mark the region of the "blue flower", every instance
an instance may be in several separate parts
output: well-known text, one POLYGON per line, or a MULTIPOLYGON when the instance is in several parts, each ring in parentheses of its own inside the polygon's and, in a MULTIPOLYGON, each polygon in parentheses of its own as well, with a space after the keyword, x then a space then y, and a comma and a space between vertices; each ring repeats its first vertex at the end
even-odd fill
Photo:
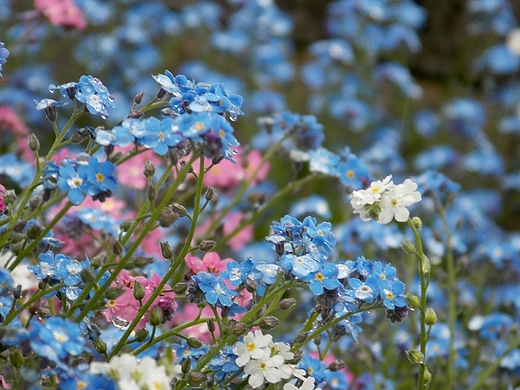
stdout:
POLYGON ((67 193, 68 198, 72 204, 77 205, 82 203, 90 186, 87 176, 88 174, 88 167, 83 164, 77 164, 69 160, 64 160, 62 165, 59 169, 59 175, 57 181, 58 186, 60 190, 67 193))
POLYGON ((165 155, 168 151, 169 147, 174 147, 184 140, 182 134, 175 129, 177 128, 172 118, 167 118, 162 120, 152 117, 144 120, 145 132, 139 139, 139 143, 144 146, 152 149, 159 155, 165 155))
POLYGON ((93 196, 103 192, 115 190, 118 184, 116 177, 114 175, 116 168, 115 164, 109 161, 107 161, 100 163, 95 157, 91 157, 88 164, 87 175, 88 181, 90 185, 87 190, 88 194, 93 196))
POLYGON ((91 76, 82 75, 79 81, 74 87, 75 93, 75 98, 79 101, 85 104, 88 110, 92 114, 100 113, 102 117, 106 117, 109 115, 106 107, 116 108, 115 104, 113 103, 114 97, 110 94, 108 90, 99 79, 91 76))
POLYGON ((233 352, 233 347, 228 345, 221 349, 218 354, 212 358, 208 364, 211 370, 215 372, 216 379, 220 381, 228 375, 233 374, 239 370, 239 368, 235 361, 237 357, 233 352))
POLYGON ((377 280, 374 276, 369 276, 364 282, 357 278, 349 278, 349 285, 353 290, 347 290, 348 294, 364 302, 372 302, 374 298, 378 297, 379 291, 377 280))
POLYGON ((279 265, 273 264, 269 264, 261 261, 256 263, 249 276, 249 277, 258 282, 258 288, 256 292, 261 296, 263 296, 266 290, 266 285, 271 285, 275 282, 282 269, 279 265))
POLYGON ((225 283, 224 279, 221 278, 209 273, 204 272, 200 272, 192 276, 192 280, 196 282, 199 288, 204 292, 206 301, 212 305, 216 305, 220 307, 225 306, 230 307, 233 303, 232 298, 236 296, 237 292, 228 288, 225 283))
POLYGON ((338 269, 336 264, 328 263, 323 270, 311 273, 307 277, 303 278, 304 281, 309 282, 309 288, 313 293, 315 295, 321 295, 324 293, 324 289, 331 290, 335 290, 341 288, 343 285, 339 282, 338 277, 338 269))
POLYGON ((229 283, 233 286, 238 286, 241 284, 245 283, 247 276, 255 264, 253 262, 250 258, 239 264, 239 263, 233 260, 227 263, 226 266, 227 270, 222 272, 220 275, 225 279, 229 280, 229 283))
POLYGON ((69 320, 58 317, 50 317, 45 324, 35 321, 32 323, 32 327, 30 331, 30 346, 39 356, 44 357, 55 363, 60 364, 68 355, 77 356, 86 351, 85 340, 78 324, 69 320))
POLYGON ((338 165, 340 161, 340 156, 331 152, 324 148, 320 148, 318 149, 309 151, 309 160, 310 164, 309 168, 311 172, 319 172, 331 176, 338 176, 338 165))
POLYGON ((380 289, 380 296, 383 300, 385 307, 389 309, 394 310, 396 306, 399 307, 406 307, 406 301, 403 295, 405 287, 404 283, 398 280, 393 281, 387 281, 387 285, 380 289))
POLYGON ((113 380, 107 377, 99 375, 86 373, 88 374, 79 375, 76 377, 66 379, 61 381, 59 385, 59 390, 96 390, 100 389, 109 390, 116 390, 119 388, 113 380))
POLYGON ((51 99, 43 99, 39 101, 35 99, 33 101, 37 110, 44 110, 47 118, 51 121, 55 121, 57 117, 57 109, 62 106, 68 104, 68 102, 59 102, 55 100, 51 99))
POLYGON ((2 65, 6 63, 7 62, 6 59, 9 55, 10 54, 8 50, 4 47, 4 43, 2 42, 0 42, 0 78, 2 75, 1 73, 2 69, 2 65))
POLYGON ((291 254, 286 254, 281 257, 281 263, 283 268, 287 270, 291 270, 293 275, 298 278, 302 279, 306 277, 311 273, 319 271, 321 268, 320 263, 316 259, 309 255, 305 255, 299 256, 291 254))
POLYGON ((30 184, 35 174, 35 170, 33 166, 27 162, 19 160, 17 156, 13 153, 8 153, 6 154, 0 155, 0 174, 4 174, 8 176, 20 186, 24 187, 30 184))
POLYGON ((11 296, 7 295, 6 294, 6 290, 0 287, 0 323, 2 323, 3 322, 10 311, 12 307, 14 300, 11 296))
POLYGON ((365 188, 371 179, 367 165, 363 161, 353 154, 350 154, 346 162, 340 162, 337 166, 337 173, 339 176, 340 182, 346 187, 353 189, 365 188))

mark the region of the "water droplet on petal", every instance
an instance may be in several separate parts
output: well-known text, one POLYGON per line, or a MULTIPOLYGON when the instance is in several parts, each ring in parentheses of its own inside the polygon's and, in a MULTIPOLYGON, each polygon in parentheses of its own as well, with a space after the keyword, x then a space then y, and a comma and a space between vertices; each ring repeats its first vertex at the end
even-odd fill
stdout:
POLYGON ((118 329, 123 330, 127 328, 130 323, 130 322, 123 319, 112 316, 112 322, 114 326, 118 329))
POLYGON ((229 118, 230 120, 234 122, 235 121, 239 118, 235 115, 231 115, 229 118))

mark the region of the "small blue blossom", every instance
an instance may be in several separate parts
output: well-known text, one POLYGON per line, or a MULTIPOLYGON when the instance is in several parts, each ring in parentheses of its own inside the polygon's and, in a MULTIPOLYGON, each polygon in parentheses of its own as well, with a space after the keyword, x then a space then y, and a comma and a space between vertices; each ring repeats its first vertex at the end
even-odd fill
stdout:
POLYGON ((108 117, 107 107, 115 108, 117 106, 113 103, 114 97, 109 92, 108 90, 98 78, 83 75, 80 78, 78 83, 74 86, 75 94, 75 98, 86 105, 86 107, 91 114, 95 114, 100 113, 102 117, 108 117))
POLYGON ((0 77, 2 77, 1 70, 2 72, 2 65, 6 63, 7 62, 6 59, 9 55, 10 54, 8 50, 4 47, 4 43, 2 42, 0 42, 0 77))
POLYGON ((319 172, 331 176, 338 176, 338 167, 340 160, 340 156, 331 152, 324 148, 320 148, 318 149, 309 151, 309 168, 311 172, 319 172))
POLYGON ((116 177, 114 175, 116 168, 115 164, 109 161, 107 161, 100 163, 95 157, 91 157, 88 162, 87 175, 88 181, 90 185, 87 190, 88 194, 93 196, 103 192, 115 190, 118 184, 116 177))
POLYGON ((0 323, 2 323, 5 319, 10 311, 12 307, 14 300, 11 296, 5 294, 5 290, 1 287, 0 288, 0 323))
POLYGON ((303 280, 309 283, 309 288, 313 293, 315 295, 321 295, 324 293, 324 289, 329 290, 334 290, 339 289, 344 286, 339 282, 338 277, 338 268, 336 264, 329 263, 320 271, 314 272, 306 276, 303 280))
POLYGON ((302 279, 306 277, 311 273, 319 271, 321 268, 320 263, 316 259, 311 256, 306 254, 299 256, 291 254, 286 254, 281 257, 281 264, 284 269, 292 271, 292 274, 296 277, 302 279))
POLYGON ((354 290, 348 290, 347 293, 362 301, 367 302, 372 302, 374 298, 376 298, 379 293, 379 290, 377 280, 374 276, 369 276, 364 282, 357 278, 349 278, 349 285, 354 290))
POLYGON ((57 183, 60 190, 67 193, 68 198, 71 203, 75 205, 78 205, 82 203, 90 186, 88 182, 88 167, 83 164, 78 165, 69 160, 64 160, 62 165, 59 169, 59 175, 57 179, 57 183))
POLYGON ((239 263, 235 261, 231 261, 226 264, 226 271, 224 271, 220 274, 223 278, 228 280, 231 285, 236 287, 241 284, 245 283, 247 276, 253 267, 255 265, 251 259, 246 259, 243 263, 239 263))
POLYGON ((367 185, 371 180, 371 176, 369 172, 368 167, 363 161, 353 154, 350 154, 346 162, 340 162, 337 167, 337 173, 339 177, 341 183, 346 187, 350 189, 358 189, 367 187, 367 185))
POLYGON ((184 138, 181 133, 175 130, 177 127, 172 118, 167 118, 162 120, 152 117, 146 119, 144 122, 145 132, 139 139, 140 144, 146 147, 154 150, 157 154, 162 156, 166 154, 169 148, 177 146, 184 138))
POLYGON ((204 292, 206 301, 210 304, 221 307, 225 306, 230 307, 233 303, 232 299, 237 295, 237 292, 228 288, 225 283, 224 279, 220 277, 216 277, 212 274, 204 272, 200 272, 192 276, 192 280, 196 282, 199 288, 204 292))
POLYGON ((0 174, 4 174, 8 176, 15 182, 22 187, 28 186, 32 181, 35 174, 35 170, 33 166, 27 162, 19 160, 17 156, 13 153, 7 153, 0 156, 0 174))
POLYGON ((404 283, 398 280, 392 281, 388 280, 386 284, 380 291, 380 296, 383 300, 383 304, 389 309, 393 310, 396 306, 399 307, 406 307, 406 301, 403 295, 405 287, 404 283))

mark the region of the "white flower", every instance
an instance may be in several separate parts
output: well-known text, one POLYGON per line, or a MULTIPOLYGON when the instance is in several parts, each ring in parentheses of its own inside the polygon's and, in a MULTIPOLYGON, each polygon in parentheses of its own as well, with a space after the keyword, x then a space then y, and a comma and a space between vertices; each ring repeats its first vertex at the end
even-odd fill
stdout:
POLYGON ((261 359, 250 360, 244 367, 244 372, 249 375, 248 384, 254 388, 257 388, 263 385, 264 379, 271 383, 276 383, 280 382, 283 376, 282 372, 277 368, 283 365, 284 361, 283 356, 277 355, 271 357, 267 354, 264 354, 261 359))
POLYGON ((359 214, 362 221, 367 222, 371 220, 371 218, 368 212, 366 205, 373 204, 374 202, 373 196, 366 190, 359 190, 352 193, 352 197, 350 202, 354 210, 353 211, 354 214, 359 214))
POLYGON ((392 188, 394 185, 392 181, 392 176, 388 175, 384 180, 380 180, 372 182, 369 188, 365 190, 364 197, 365 204, 372 204, 376 201, 380 199, 383 193, 392 188))
POLYGON ((410 206, 415 203, 421 200, 421 195, 417 190, 417 184, 407 178, 402 184, 396 185, 393 189, 388 191, 382 195, 380 203, 381 210, 378 217, 378 223, 387 224, 395 217, 396 221, 401 222, 407 222, 409 215, 409 211, 406 207, 410 206))
MULTIPOLYGON (((272 344, 272 335, 263 335, 261 330, 256 330, 254 334, 250 332, 244 337, 243 342, 237 342, 233 348, 233 353, 237 355, 236 364, 241 367, 247 364, 252 359, 261 359, 265 355, 270 356, 270 348, 272 344)), ((283 357, 282 362, 283 364, 283 357)))
POLYGON ((291 348, 289 344, 281 342, 275 342, 272 346, 271 348, 274 354, 282 356, 285 360, 292 360, 294 357, 294 353, 291 352, 290 349, 291 348))
POLYGON ((283 388, 283 390, 311 390, 315 389, 314 382, 315 384, 315 378, 311 377, 309 377, 305 379, 303 383, 300 387, 296 387, 296 386, 290 383, 285 384, 283 388))

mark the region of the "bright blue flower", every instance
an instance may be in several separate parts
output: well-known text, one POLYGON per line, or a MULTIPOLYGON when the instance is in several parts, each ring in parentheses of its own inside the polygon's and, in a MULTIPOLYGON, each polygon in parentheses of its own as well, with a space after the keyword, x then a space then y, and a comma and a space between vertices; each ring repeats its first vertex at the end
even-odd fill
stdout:
POLYGON ((356 298, 364 302, 371 302, 378 296, 379 292, 377 278, 373 276, 369 276, 364 282, 357 278, 349 278, 349 285, 353 290, 347 290, 347 294, 356 298))
POLYGON ((393 310, 397 307, 406 307, 406 301, 403 295, 405 287, 404 283, 398 280, 393 281, 387 281, 386 285, 381 289, 379 293, 381 297, 386 308, 393 310))
POLYGON ((337 167, 337 174, 339 175, 340 181, 344 186, 350 189, 359 189, 368 187, 367 183, 371 182, 371 176, 369 172, 368 167, 363 161, 353 154, 350 154, 346 162, 340 162, 337 167))
POLYGON ((251 271, 254 265, 253 261, 250 259, 246 259, 245 261, 239 264, 239 263, 235 261, 231 261, 226 264, 226 271, 221 272, 221 276, 225 279, 229 280, 230 284, 235 287, 241 284, 245 283, 247 276, 251 271))
POLYGON ((75 205, 78 205, 82 203, 90 186, 87 176, 88 174, 88 167, 83 164, 78 165, 69 160, 64 160, 62 165, 59 169, 59 175, 57 179, 57 183, 60 190, 67 193, 68 198, 71 203, 75 205))
POLYGON ((376 71, 376 79, 380 81, 385 79, 390 81, 400 88, 405 95, 413 99, 419 99, 422 95, 422 90, 420 86, 414 82, 413 78, 409 69, 396 62, 388 62, 379 66, 376 71))
POLYGON ((177 358, 175 362, 176 364, 180 363, 183 359, 187 358, 191 358, 192 362, 192 367, 195 367, 197 359, 198 359, 202 356, 207 352, 209 348, 207 345, 203 345, 202 347, 198 348, 189 347, 186 340, 182 339, 180 344, 170 344, 177 358))
POLYGON ((451 127, 454 131, 458 132, 467 137, 474 137, 482 128, 486 122, 486 113, 482 104, 473 99, 467 99, 459 98, 451 101, 444 105, 443 110, 445 116, 448 120, 451 127))
POLYGON ((313 293, 315 295, 321 295, 324 293, 324 289, 329 290, 333 290, 340 289, 343 285, 339 282, 338 277, 338 268, 336 264, 329 263, 322 270, 315 272, 311 273, 304 278, 303 279, 304 281, 309 282, 309 288, 313 293))
POLYGON ((114 97, 109 92, 108 90, 98 78, 83 75, 75 86, 75 98, 79 101, 85 104, 88 110, 92 114, 100 113, 102 117, 107 117, 108 115, 107 107, 115 108, 117 106, 113 103, 114 97))
POLYGON ((239 368, 235 362, 237 357, 233 352, 232 346, 226 346, 221 349, 217 355, 212 358, 208 364, 210 369, 214 371, 217 380, 221 381, 228 375, 233 374, 239 370, 239 368))
POLYGON ((501 176, 504 171, 504 160, 496 151, 490 148, 485 148, 487 149, 476 150, 467 154, 463 158, 462 164, 466 170, 479 173, 485 175, 501 176))
POLYGON ((325 370, 325 381, 331 390, 341 390, 346 389, 350 386, 346 374, 342 371, 335 371, 325 370))
POLYGON ((44 324, 37 321, 32 322, 32 327, 30 330, 30 344, 32 348, 39 356, 44 357, 55 363, 60 364, 68 355, 77 356, 86 351, 85 340, 78 324, 69 320, 58 317, 51 317, 44 324))
POLYGON ((321 268, 320 263, 316 259, 311 256, 306 254, 299 256, 291 254, 286 254, 281 257, 281 264, 284 269, 292 271, 293 275, 298 278, 303 279, 311 273, 318 272, 321 268))
POLYGON ((338 165, 340 161, 340 156, 331 152, 324 148, 320 148, 318 149, 309 151, 309 168, 311 172, 319 172, 331 176, 338 176, 338 165))
POLYGON ((60 390, 96 390, 100 389, 107 390, 115 390, 119 389, 116 383, 111 379, 107 377, 99 375, 86 373, 88 374, 79 375, 75 377, 63 380, 60 382, 59 387, 60 390))
MULTIPOLYGON (((120 126, 116 126, 110 131, 102 129, 98 129, 95 134, 95 139, 98 144, 105 146, 111 145, 125 147, 131 145, 135 142, 135 135, 131 134, 127 127, 120 126)), ((128 120, 125 121, 128 123, 128 120)))
POLYGON ((2 69, 2 65, 6 63, 7 62, 6 59, 9 55, 9 51, 4 47, 4 43, 2 42, 0 42, 0 78, 2 75, 1 73, 2 69))
POLYGON ((54 91, 59 90, 63 97, 67 97, 72 100, 75 96, 75 87, 77 83, 75 82, 70 82, 60 85, 50 84, 48 88, 51 93, 54 93, 54 91))
POLYGON ((477 68, 480 70, 487 70, 498 75, 508 75, 514 73, 518 68, 520 64, 520 60, 505 44, 498 44, 486 50, 482 56, 477 62, 477 68))
POLYGON ((100 163, 95 157, 91 157, 88 162, 87 177, 90 185, 88 188, 87 193, 92 196, 97 195, 102 192, 111 191, 116 189, 118 184, 117 179, 114 175, 116 168, 115 164, 109 161, 107 161, 100 163))
POLYGON ((221 278, 209 273, 204 272, 200 272, 192 276, 192 280, 196 282, 199 288, 204 292, 206 301, 210 304, 221 307, 225 306, 230 307, 233 303, 232 299, 237 295, 237 292, 228 288, 225 283, 224 279, 221 278))
POLYGON ((266 290, 266 285, 270 285, 276 282, 278 276, 282 270, 281 266, 274 264, 269 264, 261 261, 256 263, 249 276, 249 277, 258 282, 258 288, 256 292, 261 296, 263 296, 266 290))
POLYGON ((433 195, 440 200, 441 204, 445 205, 448 200, 453 199, 456 193, 460 191, 460 185, 454 182, 443 174, 436 171, 427 171, 418 176, 414 177, 414 181, 418 184, 418 190, 423 196, 433 195))
POLYGON ((5 319, 10 311, 12 307, 14 300, 11 296, 4 294, 7 292, 1 286, 0 289, 0 323, 2 323, 5 319))
POLYGON ((314 358, 307 354, 306 353, 298 364, 296 368, 304 369, 308 375, 314 377, 316 381, 316 384, 323 382, 325 378, 325 373, 326 367, 324 363, 318 359, 314 358))
POLYGON ((331 230, 332 226, 330 222, 323 222, 317 225, 316 224, 316 218, 307 216, 302 223, 303 224, 305 233, 304 238, 304 242, 307 246, 307 250, 312 254, 317 254, 321 260, 326 260, 332 252, 332 248, 334 248, 337 242, 336 238, 331 230))
POLYGON ((175 147, 184 139, 180 132, 174 130, 176 127, 172 118, 168 118, 161 120, 154 117, 145 119, 145 133, 139 139, 139 143, 144 146, 153 150, 158 154, 162 156, 168 152, 169 147, 175 147))

